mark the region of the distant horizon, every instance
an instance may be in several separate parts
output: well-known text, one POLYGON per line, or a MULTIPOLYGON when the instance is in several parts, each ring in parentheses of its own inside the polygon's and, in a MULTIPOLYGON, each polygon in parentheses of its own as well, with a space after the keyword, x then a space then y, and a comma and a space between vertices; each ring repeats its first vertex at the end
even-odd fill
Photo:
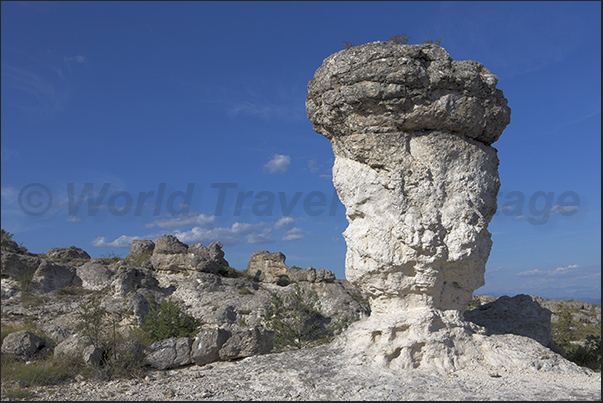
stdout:
POLYGON ((437 41, 453 60, 476 60, 495 75, 511 110, 511 121, 493 147, 498 151, 500 184, 498 210, 488 227, 493 243, 485 273, 485 284, 473 294, 564 296, 579 300, 601 298, 601 2, 420 2, 23 2, 1 2, 1 216, 2 226, 31 251, 76 245, 95 257, 109 253, 127 255, 132 240, 174 235, 186 244, 220 242, 230 265, 244 271, 250 256, 259 249, 285 253, 288 266, 327 268, 339 278, 345 278, 346 243, 342 235, 348 223, 332 182, 333 152, 328 140, 314 131, 305 108, 308 84, 325 59, 352 43, 356 46, 406 34, 411 45, 437 41))

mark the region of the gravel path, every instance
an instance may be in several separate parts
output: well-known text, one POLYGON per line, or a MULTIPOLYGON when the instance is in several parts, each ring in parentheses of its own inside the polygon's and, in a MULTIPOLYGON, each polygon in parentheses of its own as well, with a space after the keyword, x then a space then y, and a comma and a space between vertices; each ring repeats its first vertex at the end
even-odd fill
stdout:
POLYGON ((589 371, 579 374, 572 374, 537 370, 486 372, 476 369, 458 371, 448 375, 436 375, 417 370, 396 373, 348 363, 341 359, 341 350, 327 346, 317 348, 256 356, 233 362, 217 362, 202 367, 194 365, 170 370, 149 372, 145 379, 101 381, 75 381, 59 386, 33 389, 34 393, 33 400, 231 400, 601 400, 601 374, 589 371))

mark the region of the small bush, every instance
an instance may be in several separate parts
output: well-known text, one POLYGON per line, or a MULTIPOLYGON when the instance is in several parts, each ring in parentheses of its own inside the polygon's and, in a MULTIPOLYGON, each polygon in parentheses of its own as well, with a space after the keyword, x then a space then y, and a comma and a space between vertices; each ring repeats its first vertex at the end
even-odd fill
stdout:
POLYGON ((388 42, 391 42, 397 44, 407 44, 409 40, 409 37, 404 33, 401 35, 396 35, 389 38, 388 42))
POLYGON ((429 39, 425 40, 425 44, 435 44, 439 46, 440 46, 441 40, 441 38, 438 38, 435 42, 431 39, 429 39))
POLYGON ((236 269, 229 266, 223 266, 223 267, 219 272, 218 274, 223 277, 234 278, 240 277, 241 275, 236 269))
POLYGON ((8 240, 12 240, 14 234, 11 233, 3 229, 1 229, 1 239, 8 240))
POLYGON ((197 319, 181 311, 178 305, 169 298, 161 301, 159 305, 154 305, 144 319, 144 325, 140 328, 148 334, 153 342, 155 342, 172 337, 192 337, 196 334, 201 323, 201 319, 197 319))
POLYGON ((466 308, 466 310, 471 310, 477 308, 481 306, 481 301, 475 298, 472 298, 469 302, 466 308))
POLYGON ((346 50, 351 48, 355 45, 351 42, 347 41, 343 41, 342 43, 344 47, 346 50))
POLYGON ((99 257, 106 261, 107 261, 110 263, 119 261, 122 259, 122 255, 116 253, 112 251, 100 255, 99 257))
POLYGON ((128 257, 125 259, 127 263, 132 265, 136 267, 140 267, 143 263, 151 258, 152 254, 152 252, 147 252, 145 253, 135 257, 128 257))
POLYGON ((271 307, 263 319, 267 328, 275 332, 274 347, 277 352, 290 348, 295 348, 299 349, 329 342, 337 328, 344 324, 336 324, 330 328, 325 325, 327 321, 320 312, 321 306, 317 293, 312 291, 307 293, 296 281, 292 290, 283 299, 274 292, 271 297, 271 307))

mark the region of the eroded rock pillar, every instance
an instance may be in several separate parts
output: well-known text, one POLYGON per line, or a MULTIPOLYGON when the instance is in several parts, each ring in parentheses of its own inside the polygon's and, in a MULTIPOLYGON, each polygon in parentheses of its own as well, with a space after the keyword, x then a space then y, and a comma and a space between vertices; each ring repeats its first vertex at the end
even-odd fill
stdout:
POLYGON ((492 242, 487 226, 495 212, 499 184, 497 151, 492 146, 510 121, 510 110, 501 90, 496 89, 497 77, 476 61, 455 61, 438 45, 402 45, 385 42, 375 42, 338 52, 326 58, 308 85, 306 108, 315 130, 330 140, 334 151, 333 181, 346 212, 349 225, 343 234, 347 243, 346 278, 365 293, 371 304, 371 316, 349 328, 347 343, 373 362, 405 368, 432 364, 443 368, 455 366, 461 351, 472 346, 463 342, 471 332, 471 325, 463 321, 461 315, 475 290, 484 284, 484 273, 492 242))

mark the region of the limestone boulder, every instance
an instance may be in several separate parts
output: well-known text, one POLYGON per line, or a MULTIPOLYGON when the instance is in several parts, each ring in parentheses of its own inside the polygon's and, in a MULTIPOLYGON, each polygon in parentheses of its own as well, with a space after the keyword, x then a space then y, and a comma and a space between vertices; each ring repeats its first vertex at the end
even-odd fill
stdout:
POLYGON ((260 326, 242 329, 232 331, 230 336, 219 350, 219 356, 221 360, 230 360, 269 353, 273 349, 274 332, 266 329, 260 326))
POLYGON ((154 242, 150 240, 134 240, 130 246, 129 253, 127 257, 132 258, 138 258, 144 256, 149 256, 153 253, 155 246, 154 242))
POLYGON ((191 348, 193 340, 189 338, 181 338, 174 337, 159 341, 146 348, 144 351, 144 362, 151 367, 162 370, 187 365, 191 363, 191 348))
POLYGON ((172 272, 185 272, 196 271, 212 273, 217 273, 223 270, 224 266, 228 266, 228 262, 224 258, 224 253, 221 249, 223 244, 217 242, 210 244, 208 248, 199 243, 189 246, 181 242, 175 237, 171 235, 164 235, 157 240, 150 261, 153 267, 157 270, 172 272))
POLYGON ((22 330, 20 331, 14 332, 7 335, 2 342, 1 349, 2 354, 9 354, 24 360, 32 358, 35 355, 40 353, 48 344, 46 339, 42 338, 27 330, 22 330))
POLYGON ((77 275, 77 271, 76 267, 70 265, 53 262, 52 260, 43 259, 42 261, 34 273, 32 280, 32 283, 39 293, 46 293, 61 288, 73 285, 82 285, 82 280, 77 275))
POLYGON ((48 249, 47 253, 48 259, 58 260, 62 260, 85 259, 91 259, 90 255, 86 252, 80 248, 73 246, 67 248, 52 248, 48 249))
POLYGON ((503 296, 492 302, 482 305, 475 309, 464 312, 464 319, 485 327, 489 334, 514 334, 529 337, 537 341, 545 347, 554 347, 551 332, 551 311, 541 306, 538 302, 528 295, 521 294, 513 297, 503 296))
POLYGON ((196 335, 191 348, 191 360, 196 364, 200 366, 216 361, 220 359, 219 351, 230 336, 230 332, 221 328, 215 327, 203 329, 196 335))
POLYGON ((76 268, 76 275, 81 279, 83 288, 93 290, 101 290, 111 285, 112 278, 114 273, 108 266, 107 264, 99 260, 100 261, 91 261, 82 265, 82 266, 76 268))
POLYGON ((10 278, 16 280, 29 277, 33 274, 40 264, 41 260, 39 257, 26 255, 7 251, 3 249, 1 255, 1 276, 4 278, 10 278))
POLYGON ((308 269, 292 268, 285 264, 286 256, 281 252, 271 252, 263 250, 255 252, 250 258, 247 265, 246 272, 251 276, 258 281, 277 284, 285 286, 293 282, 331 282, 335 280, 335 276, 332 271, 323 269, 316 269, 310 266, 308 269))

